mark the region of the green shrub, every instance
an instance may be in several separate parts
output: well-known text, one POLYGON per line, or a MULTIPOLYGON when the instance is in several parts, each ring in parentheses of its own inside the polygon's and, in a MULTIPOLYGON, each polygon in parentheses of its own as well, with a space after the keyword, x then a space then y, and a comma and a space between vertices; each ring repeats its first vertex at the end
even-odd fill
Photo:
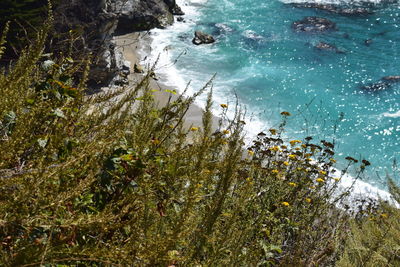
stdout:
POLYGON ((248 150, 244 149, 242 130, 244 115, 236 106, 236 115, 232 120, 226 119, 227 105, 223 104, 219 125, 212 125, 212 82, 208 83, 200 92, 192 97, 171 98, 165 106, 159 108, 155 102, 150 82, 152 70, 134 87, 116 89, 92 96, 85 96, 89 59, 72 59, 70 55, 56 55, 49 59, 42 54, 47 32, 51 24, 47 23, 37 35, 37 42, 24 52, 16 63, 0 74, 0 235, 2 249, 0 253, 1 264, 7 266, 30 266, 44 264, 83 265, 92 266, 115 265, 162 266, 174 265, 189 266, 326 266, 333 265, 340 256, 343 242, 347 234, 348 216, 335 207, 342 197, 333 197, 337 180, 332 178, 331 168, 335 162, 332 142, 322 141, 321 145, 311 143, 311 139, 284 141, 282 135, 289 112, 282 112, 283 121, 279 129, 270 129, 270 134, 260 133, 248 150), (185 114, 196 97, 209 88, 202 124, 188 127, 184 122, 185 114))

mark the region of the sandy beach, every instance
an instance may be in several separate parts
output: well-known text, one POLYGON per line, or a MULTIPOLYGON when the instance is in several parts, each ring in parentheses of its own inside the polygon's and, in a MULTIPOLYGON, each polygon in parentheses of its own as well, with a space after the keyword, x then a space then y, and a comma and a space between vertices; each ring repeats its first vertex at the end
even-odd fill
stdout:
MULTIPOLYGON (((152 39, 148 32, 135 32, 128 34, 114 37, 117 48, 123 55, 124 58, 131 63, 131 73, 128 77, 131 85, 133 85, 140 81, 144 74, 142 73, 135 73, 134 68, 135 64, 138 64, 143 67, 146 73, 145 61, 147 57, 146 55, 150 54, 152 39)), ((171 96, 173 101, 178 98, 180 92, 175 88, 164 83, 162 77, 158 77, 156 72, 155 74, 157 79, 151 79, 150 87, 160 90, 154 93, 156 103, 161 107, 167 103, 171 96), (175 95, 165 91, 176 91, 177 95, 175 95)), ((188 128, 194 126, 198 127, 202 125, 202 119, 203 109, 195 104, 192 104, 187 113, 185 119, 185 124, 188 128)), ((214 115, 213 120, 214 126, 217 126, 218 118, 214 115)))

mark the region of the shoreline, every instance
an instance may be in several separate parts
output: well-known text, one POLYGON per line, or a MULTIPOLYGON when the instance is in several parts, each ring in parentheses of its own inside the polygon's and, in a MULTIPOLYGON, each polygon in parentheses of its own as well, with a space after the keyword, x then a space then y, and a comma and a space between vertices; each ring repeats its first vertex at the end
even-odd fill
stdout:
MULTIPOLYGON (((149 65, 154 63, 156 54, 152 53, 154 46, 153 42, 154 38, 147 32, 135 32, 128 34, 114 37, 118 48, 122 53, 125 59, 131 62, 131 73, 128 78, 132 82, 138 81, 143 74, 134 73, 133 67, 136 63, 142 66, 149 65)), ((361 199, 371 199, 376 201, 380 199, 394 204, 395 206, 400 207, 399 203, 394 203, 390 193, 375 186, 346 174, 338 185, 339 191, 345 191, 354 183, 348 202, 353 203, 355 207, 361 199)), ((156 69, 157 80, 152 79, 150 87, 161 90, 155 93, 155 100, 160 107, 166 104, 170 96, 175 100, 182 92, 182 81, 175 69, 170 74, 163 72, 159 75, 156 69), (167 90, 172 90, 176 91, 176 95, 164 91, 167 90)), ((197 103, 193 103, 187 113, 185 119, 185 125, 189 128, 193 126, 198 127, 202 127, 202 120, 203 108, 197 103)), ((213 109, 213 126, 218 125, 218 118, 215 114, 215 109, 213 109)), ((245 134, 249 140, 254 140, 249 137, 250 131, 246 129, 245 134)), ((167 45, 162 51, 167 53, 168 43, 165 44, 167 45)), ((166 66, 170 65, 173 66, 172 62, 164 62, 166 66)))
MULTIPOLYGON (((135 32, 125 35, 115 36, 114 38, 118 51, 121 52, 125 60, 131 62, 130 74, 128 78, 130 84, 135 84, 143 77, 144 73, 135 73, 134 67, 136 63, 144 67, 144 72, 148 71, 147 66, 145 68, 145 62, 151 50, 152 39, 147 32, 135 32)), ((165 106, 170 98, 173 101, 177 99, 181 94, 180 89, 174 86, 168 85, 163 77, 157 76, 157 80, 152 78, 150 82, 150 87, 158 90, 154 94, 156 104, 160 107, 165 106), (166 91, 173 91, 177 94, 173 94, 166 91)), ((185 117, 185 124, 187 128, 194 127, 202 127, 202 118, 204 109, 195 103, 190 105, 185 117)), ((213 114, 213 128, 216 129, 219 118, 213 114)))

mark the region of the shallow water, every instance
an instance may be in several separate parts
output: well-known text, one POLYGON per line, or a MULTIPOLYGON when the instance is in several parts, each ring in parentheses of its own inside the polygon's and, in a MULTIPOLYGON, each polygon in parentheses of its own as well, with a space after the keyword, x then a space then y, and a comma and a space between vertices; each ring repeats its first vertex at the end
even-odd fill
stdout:
POLYGON ((400 33, 399 28, 400 4, 386 1, 346 1, 331 0, 327 1, 277 0, 211 0, 207 1, 180 1, 187 14, 185 23, 177 22, 173 29, 156 32, 156 40, 172 62, 177 59, 176 64, 168 66, 174 68, 173 83, 192 81, 193 90, 200 88, 213 74, 218 73, 214 83, 217 102, 235 103, 235 94, 254 118, 251 130, 254 134, 280 124, 280 111, 288 111, 294 115, 290 117, 286 135, 292 138, 300 138, 311 135, 318 139, 335 141, 339 167, 344 165, 346 155, 369 160, 372 164, 365 178, 370 183, 382 187, 387 172, 397 180, 393 167, 394 162, 400 155, 400 83, 394 83, 387 89, 380 91, 362 90, 362 85, 379 82, 382 77, 390 75, 400 75, 399 57, 400 53, 400 33), (297 8, 282 2, 340 2, 343 7, 361 6, 370 8, 373 14, 357 16, 345 16, 315 9, 297 8), (336 23, 337 31, 312 34, 295 32, 291 27, 293 22, 307 16, 324 17, 336 23), (194 46, 191 42, 194 30, 201 30, 212 34, 218 39, 214 45, 194 46), (343 53, 318 50, 314 46, 320 42, 332 44, 343 53))

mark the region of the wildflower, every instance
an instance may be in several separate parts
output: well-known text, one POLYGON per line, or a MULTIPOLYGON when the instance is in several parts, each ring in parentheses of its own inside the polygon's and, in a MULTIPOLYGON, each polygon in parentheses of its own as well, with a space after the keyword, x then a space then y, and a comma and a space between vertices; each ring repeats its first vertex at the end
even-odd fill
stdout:
POLYGON ((158 145, 162 142, 161 141, 157 139, 154 139, 150 141, 153 143, 151 144, 158 145))
POLYGON ((288 157, 291 159, 296 159, 296 155, 292 154, 291 153, 288 157))
POLYGON ((291 114, 289 112, 285 111, 284 111, 280 113, 282 116, 291 116, 291 114))
POLYGON ((201 188, 202 186, 201 182, 200 184, 199 182, 196 186, 197 188, 201 188))
POLYGON ((372 164, 368 161, 364 159, 363 158, 362 163, 366 166, 368 166, 372 164))
POLYGON ((330 160, 332 163, 336 163, 336 160, 332 158, 330 158, 330 160))
POLYGON ((190 131, 194 131, 192 132, 197 131, 200 129, 197 127, 191 127, 190 131))
POLYGON ((280 147, 283 149, 287 149, 287 146, 283 145, 280 147))
POLYGON ((228 130, 223 130, 222 133, 225 134, 225 135, 230 133, 230 131, 228 130))
POLYGON ((282 204, 282 205, 287 207, 291 205, 287 202, 285 201, 280 203, 282 204))
POLYGON ((251 156, 255 155, 254 154, 254 152, 252 150, 248 150, 248 154, 251 156))
POLYGON ((302 148, 306 148, 307 146, 304 144, 301 145, 302 148))
POLYGON ((229 107, 228 106, 227 104, 220 104, 221 107, 225 109, 229 107))
POLYGON ((334 182, 338 182, 342 179, 338 178, 332 178, 336 181, 334 182))
POLYGON ((326 175, 327 173, 328 172, 322 170, 318 172, 322 175, 326 175))
POLYGON ((279 172, 279 171, 275 169, 274 168, 271 172, 274 174, 280 173, 279 172))
POLYGON ((297 167, 297 171, 302 171, 303 169, 301 167, 297 167))
POLYGON ((318 183, 322 183, 326 181, 325 180, 321 178, 317 178, 316 180, 318 183))
POLYGON ((226 145, 229 143, 225 140, 227 139, 222 139, 221 142, 221 144, 226 145))
POLYGON ((294 187, 298 186, 297 185, 297 184, 293 182, 289 182, 288 185, 294 187))
POLYGON ((301 150, 301 148, 297 147, 294 149, 297 151, 301 150))
POLYGON ((269 129, 269 130, 272 135, 276 135, 277 134, 277 130, 275 129, 269 129))
POLYGON ((295 146, 297 143, 301 143, 301 141, 299 140, 292 140, 289 142, 291 146, 295 146))
POLYGON ((276 152, 279 151, 279 147, 277 146, 273 146, 273 147, 269 149, 276 152))
POLYGON ((289 162, 285 161, 282 163, 286 166, 290 165, 289 164, 289 162))
POLYGON ((307 203, 311 203, 312 202, 311 198, 305 198, 305 200, 307 203))
POLYGON ((383 218, 387 218, 388 216, 388 214, 387 213, 383 213, 379 215, 383 218))

